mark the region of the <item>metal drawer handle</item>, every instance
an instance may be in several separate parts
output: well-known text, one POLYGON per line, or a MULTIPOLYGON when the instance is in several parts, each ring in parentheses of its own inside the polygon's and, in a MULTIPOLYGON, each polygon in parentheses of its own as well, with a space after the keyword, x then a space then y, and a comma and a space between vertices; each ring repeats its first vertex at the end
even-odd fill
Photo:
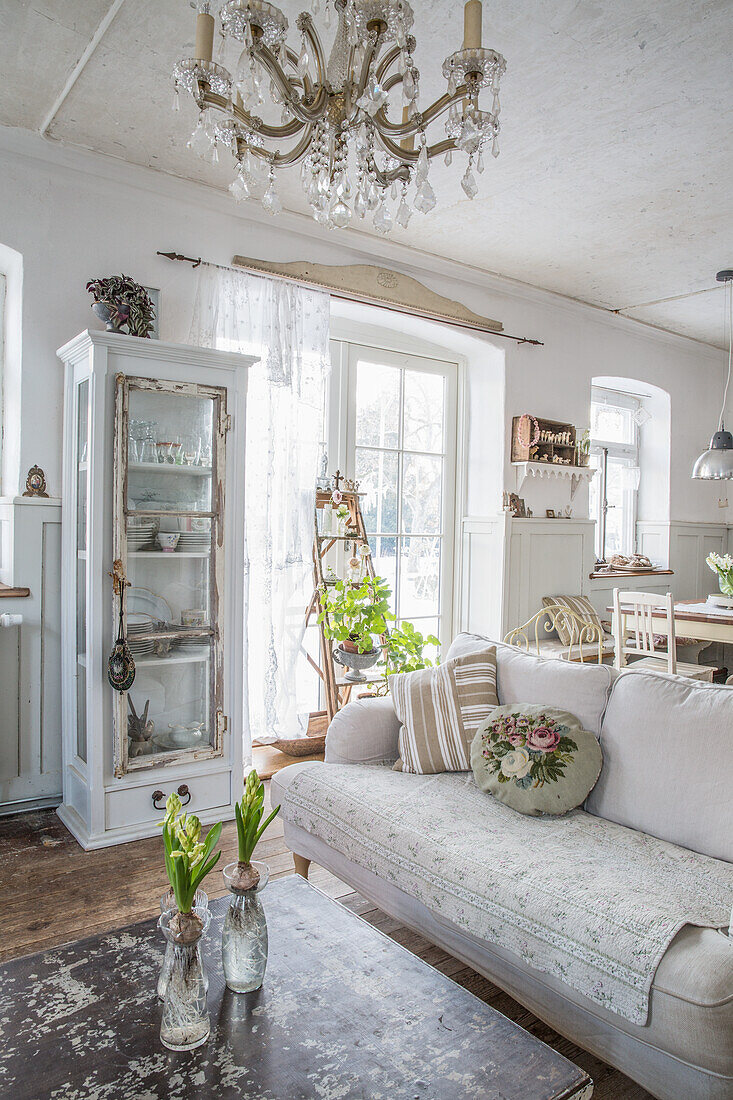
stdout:
MULTIPOLYGON (((177 788, 177 792, 182 801, 182 806, 188 805, 191 800, 191 793, 187 784, 182 784, 177 788)), ((152 801, 155 809, 161 809, 158 803, 166 798, 165 793, 160 790, 155 790, 152 795, 152 801)))

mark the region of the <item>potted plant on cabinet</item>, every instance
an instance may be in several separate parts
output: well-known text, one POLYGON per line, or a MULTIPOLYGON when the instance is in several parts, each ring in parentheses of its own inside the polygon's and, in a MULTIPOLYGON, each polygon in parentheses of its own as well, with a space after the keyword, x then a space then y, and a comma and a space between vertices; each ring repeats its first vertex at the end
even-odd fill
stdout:
POLYGON ((86 285, 86 289, 94 297, 92 308, 95 313, 106 325, 107 331, 122 332, 122 325, 127 325, 129 335, 145 338, 149 338, 155 318, 155 309, 147 293, 143 287, 128 276, 120 275, 90 280, 86 285))
POLYGON ((389 607, 390 587, 382 577, 368 577, 356 584, 340 580, 329 590, 324 587, 321 591, 322 608, 317 621, 322 624, 326 638, 340 642, 334 651, 334 659, 349 669, 345 678, 351 682, 365 682, 364 670, 375 664, 380 654, 380 648, 374 645, 374 636, 383 636, 387 630, 387 623, 396 619, 389 607))
POLYGON ((576 465, 582 467, 588 467, 590 458, 590 450, 591 442, 589 429, 585 429, 578 438, 576 444, 576 465))

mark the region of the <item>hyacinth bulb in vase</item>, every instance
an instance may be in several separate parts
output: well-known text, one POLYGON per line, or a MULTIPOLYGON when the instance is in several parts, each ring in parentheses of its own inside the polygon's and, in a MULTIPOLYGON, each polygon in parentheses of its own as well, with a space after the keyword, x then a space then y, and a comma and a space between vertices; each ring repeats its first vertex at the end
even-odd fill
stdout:
POLYGON ((211 1030, 207 1008, 207 982, 200 949, 201 938, 208 928, 211 916, 208 907, 195 905, 197 891, 203 880, 219 860, 221 852, 213 853, 222 831, 222 822, 217 823, 202 839, 202 828, 198 817, 181 813, 181 799, 174 793, 168 797, 162 828, 166 870, 176 906, 160 914, 159 926, 172 950, 166 981, 160 1036, 162 1044, 172 1050, 194 1049, 206 1041, 211 1030))
POLYGON ((721 555, 714 552, 708 555, 706 562, 710 569, 717 574, 720 592, 726 597, 733 598, 733 557, 728 553, 721 555))
POLYGON ((252 856, 260 838, 279 810, 278 805, 264 821, 264 785, 254 768, 247 776, 243 798, 235 806, 236 823, 238 835, 238 862, 227 865, 223 870, 224 881, 232 896, 222 930, 222 964, 227 987, 235 993, 250 992, 261 988, 267 963, 268 949, 268 935, 265 913, 258 895, 267 885, 269 870, 266 864, 253 861, 252 856))

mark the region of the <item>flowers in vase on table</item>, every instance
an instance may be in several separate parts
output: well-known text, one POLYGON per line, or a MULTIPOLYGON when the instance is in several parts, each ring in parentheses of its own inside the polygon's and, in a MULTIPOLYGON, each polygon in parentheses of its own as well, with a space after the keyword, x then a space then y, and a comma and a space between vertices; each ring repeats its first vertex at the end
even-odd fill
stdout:
POLYGON ((722 594, 733 597, 733 556, 728 553, 721 555, 712 551, 706 558, 706 563, 712 571, 718 574, 719 587, 722 594))
POLYGON ((482 754, 487 762, 490 771, 497 774, 499 782, 513 782, 521 788, 540 787, 549 782, 555 782, 562 777, 577 748, 576 742, 568 736, 568 728, 544 713, 534 716, 517 712, 503 716, 490 723, 482 736, 482 754))
POLYGON ((215 824, 203 839, 201 822, 196 815, 181 813, 182 805, 178 794, 174 792, 167 798, 164 819, 161 823, 163 836, 165 864, 169 882, 173 892, 178 913, 171 923, 174 932, 184 938, 190 938, 201 932, 202 921, 192 909, 197 888, 219 860, 222 851, 212 854, 222 832, 222 822, 215 824))

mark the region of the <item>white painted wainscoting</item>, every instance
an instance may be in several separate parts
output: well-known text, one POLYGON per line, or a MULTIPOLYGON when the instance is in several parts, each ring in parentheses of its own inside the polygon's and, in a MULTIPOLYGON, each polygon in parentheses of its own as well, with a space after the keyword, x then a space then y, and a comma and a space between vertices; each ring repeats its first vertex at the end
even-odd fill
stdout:
POLYGON ((500 639, 511 629, 525 622, 541 607, 543 595, 563 594, 586 595, 604 618, 615 586, 664 594, 671 590, 677 599, 702 598, 718 589, 715 576, 705 564, 705 558, 712 550, 722 553, 733 546, 733 526, 678 521, 639 524, 639 549, 657 563, 674 570, 672 575, 590 579, 594 564, 594 520, 518 519, 502 514, 488 517, 465 517, 462 528, 462 577, 460 607, 460 628, 500 639))
POLYGON ((61 503, 59 499, 21 498, 0 499, 0 578, 4 583, 31 588, 30 597, 0 600, 0 613, 23 615, 22 625, 0 629, 0 814, 58 803, 61 797, 61 684, 60 659, 61 503))
POLYGON ((462 628, 497 638, 503 637, 510 629, 527 621, 542 605, 542 596, 549 594, 589 594, 589 576, 594 564, 594 520, 519 519, 503 514, 495 517, 468 517, 463 521, 462 628))

